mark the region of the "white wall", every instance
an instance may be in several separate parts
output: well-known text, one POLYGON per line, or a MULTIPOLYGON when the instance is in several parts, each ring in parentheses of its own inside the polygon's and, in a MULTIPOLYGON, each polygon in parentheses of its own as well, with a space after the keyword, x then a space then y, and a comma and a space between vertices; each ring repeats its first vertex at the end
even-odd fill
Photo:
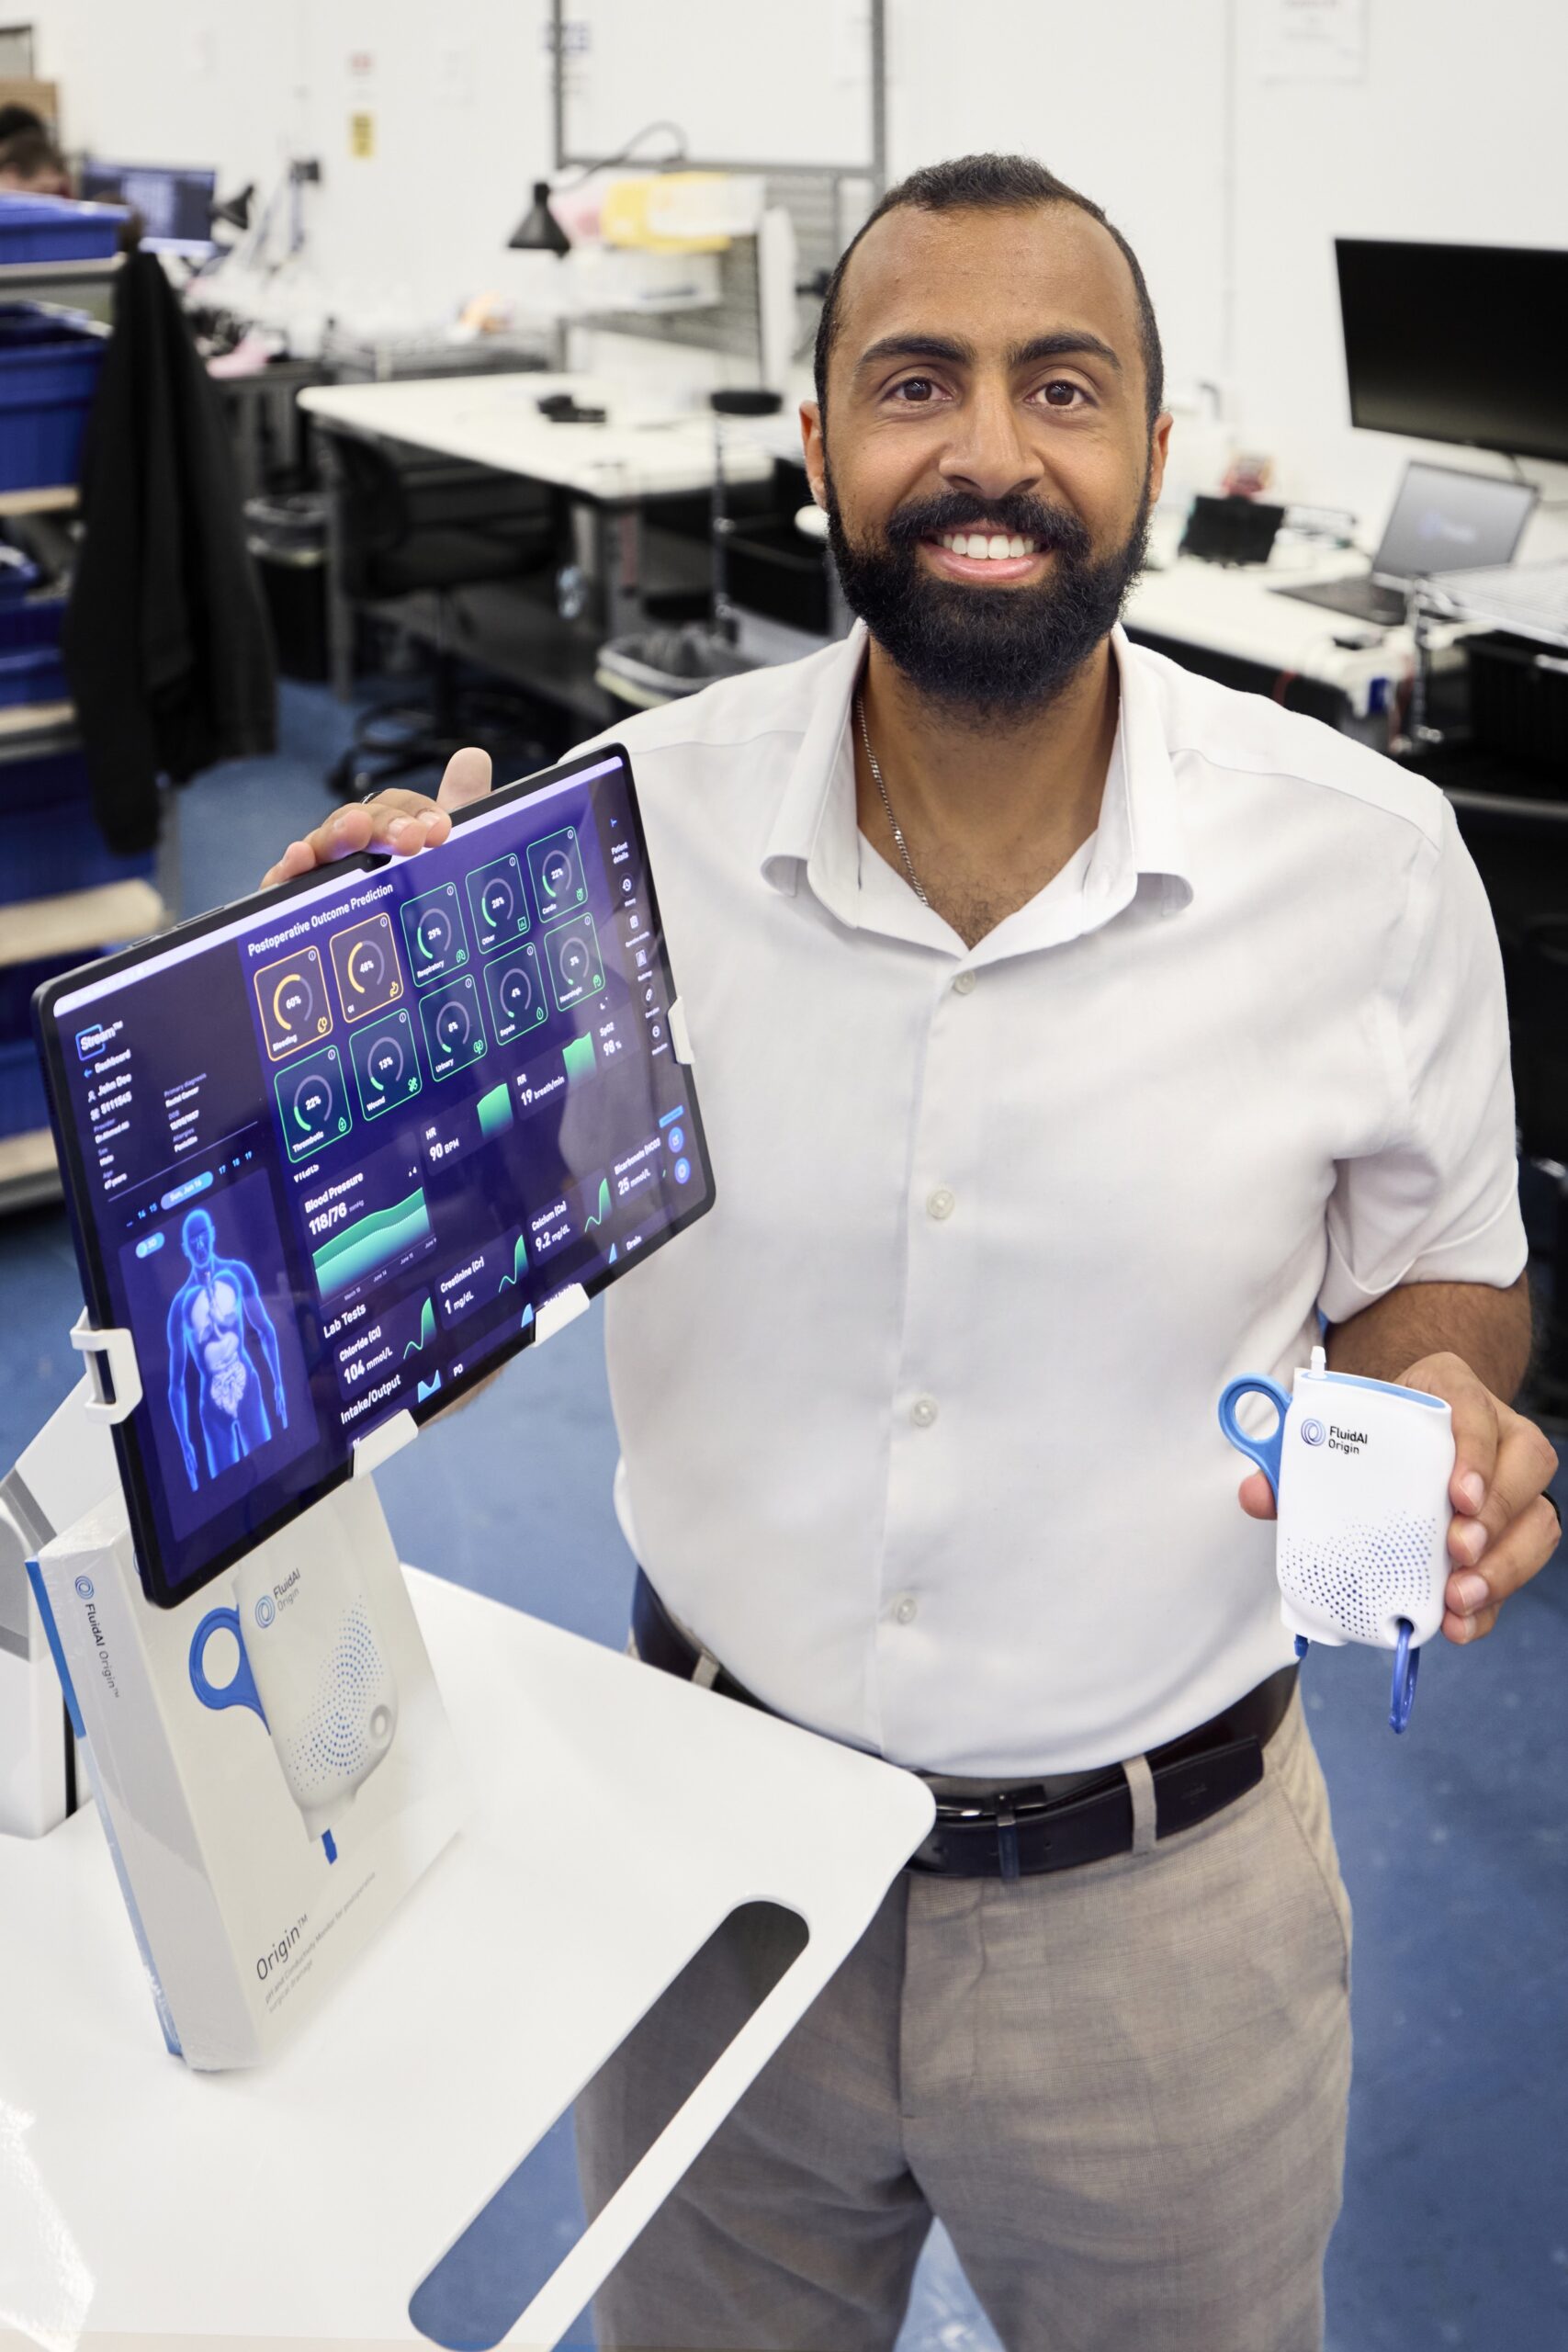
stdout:
MULTIPOLYGON (((889 0, 891 171, 982 146, 1029 151, 1101 202, 1140 253, 1160 316, 1172 384, 1224 379, 1235 432, 1277 456, 1286 494, 1352 505, 1376 529, 1413 445, 1348 428, 1332 259, 1335 233, 1568 245, 1568 173, 1562 168, 1561 100, 1568 83, 1568 9, 1549 0, 1366 0, 1370 37, 1363 81, 1285 84, 1263 78, 1263 43, 1274 0, 889 0)), ((310 199, 312 260, 340 303, 439 318, 477 288, 517 288, 530 262, 503 244, 550 153, 546 0, 32 0, 43 70, 62 82, 70 143, 150 159, 218 162, 225 186, 270 178, 286 152, 319 154, 326 183, 310 199), (358 106, 376 117, 376 156, 350 157, 347 117, 358 106)), ((695 151, 795 161, 859 160, 870 145, 859 0, 570 0, 589 45, 572 69, 568 138, 581 151, 611 147, 658 114, 684 122, 695 151)), ((1473 341, 1477 368, 1507 363, 1479 322, 1455 322, 1473 341)), ((1530 466, 1557 497, 1568 496, 1568 469, 1530 466)))

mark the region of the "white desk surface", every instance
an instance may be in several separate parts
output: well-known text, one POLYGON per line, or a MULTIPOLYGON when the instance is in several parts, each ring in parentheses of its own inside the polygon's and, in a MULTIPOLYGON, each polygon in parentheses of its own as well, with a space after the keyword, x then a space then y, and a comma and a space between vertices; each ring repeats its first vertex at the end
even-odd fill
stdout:
MULTIPOLYGON (((1129 599, 1124 616, 1128 627, 1342 687, 1356 701, 1374 678, 1404 679, 1416 660, 1413 633, 1404 626, 1384 629, 1378 643, 1362 650, 1336 646, 1334 637, 1362 627, 1353 616, 1273 593, 1289 581, 1303 584, 1351 575, 1366 570, 1366 559, 1350 548, 1285 543, 1265 566, 1224 566, 1173 553, 1179 526, 1161 521, 1154 539, 1162 567, 1145 572, 1129 599)), ((1429 630, 1429 643, 1438 662, 1463 631, 1449 626, 1429 630)))
POLYGON ((194 2339, 270 2346, 423 2343, 406 2314, 411 2292, 716 1924, 742 1901, 772 1897, 801 1911, 812 1931, 807 1948, 516 2324, 508 2343, 552 2346, 854 1942, 933 1815, 930 1792, 910 1775, 707 1693, 416 1571, 410 1583, 441 1688, 476 1781, 476 1816, 335 1995, 276 2060, 254 2072, 197 2076, 166 2053, 94 1807, 36 1843, 0 1838, 0 2344, 152 2349, 194 2339))
MULTIPOLYGON (((705 413, 672 414, 622 383, 584 375, 529 372, 306 388, 299 403, 321 424, 551 483, 590 497, 611 501, 710 488, 715 477, 714 420, 705 413), (538 412, 538 400, 558 390, 575 393, 581 403, 608 410, 604 424, 555 424, 538 412)), ((748 429, 748 420, 724 420, 724 463, 727 479, 750 482, 770 478, 773 460, 766 437, 748 429)))

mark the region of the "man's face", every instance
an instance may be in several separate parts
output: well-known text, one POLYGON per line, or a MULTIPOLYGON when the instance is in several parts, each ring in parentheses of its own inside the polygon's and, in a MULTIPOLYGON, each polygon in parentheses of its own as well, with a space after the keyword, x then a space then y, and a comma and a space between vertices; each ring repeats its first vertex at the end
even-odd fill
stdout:
POLYGON ((1125 261, 1106 230, 1076 207, 1056 205, 1013 210, 892 211, 867 234, 846 275, 828 389, 829 441, 814 403, 803 410, 807 470, 822 504, 847 599, 899 669, 923 693, 979 718, 1007 719, 1050 704, 1111 629, 1142 560, 1147 515, 1162 480, 1169 417, 1149 433, 1134 288, 1125 261))
POLYGON ((212 1261, 215 1234, 211 1220, 202 1212, 195 1212, 186 1219, 182 1235, 183 1246, 189 1263, 197 1272, 205 1272, 212 1261))

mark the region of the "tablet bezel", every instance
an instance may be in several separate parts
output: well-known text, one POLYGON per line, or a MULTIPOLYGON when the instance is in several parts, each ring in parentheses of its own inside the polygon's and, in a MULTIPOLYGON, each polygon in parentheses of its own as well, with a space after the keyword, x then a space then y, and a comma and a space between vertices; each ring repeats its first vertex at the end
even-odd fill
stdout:
MULTIPOLYGON (((349 885, 356 876, 414 862, 389 851, 366 850, 186 921, 46 981, 33 995, 32 1020, 45 1075, 51 1124, 89 1319, 95 1329, 111 1329, 114 1313, 92 1204, 91 1181, 70 1111, 65 1057, 54 1010, 60 1000, 199 941, 202 937, 321 889, 327 879, 349 885)), ((163 1608, 178 1606, 355 1475, 355 1439, 344 1461, 304 1495, 288 1498, 248 1534, 220 1548, 197 1573, 174 1584, 166 1575, 140 1443, 129 1416, 111 1427, 142 1585, 148 1600, 163 1608)), ((439 854, 468 820, 491 813, 501 803, 524 802, 614 758, 621 762, 656 951, 663 959, 672 1009, 681 998, 666 939, 632 763, 623 744, 613 741, 502 786, 450 813, 453 831, 446 842, 413 855, 439 854)), ((705 1187, 642 1247, 635 1259, 600 1267, 576 1283, 591 1300, 707 1213, 717 1197, 694 1079, 689 1085, 688 1119, 698 1145, 705 1187)), ((362 1434, 372 1438, 404 1412, 421 1429, 536 1342, 536 1319, 423 1404, 405 1405, 362 1434)), ((107 1385, 107 1355, 96 1357, 107 1385)))

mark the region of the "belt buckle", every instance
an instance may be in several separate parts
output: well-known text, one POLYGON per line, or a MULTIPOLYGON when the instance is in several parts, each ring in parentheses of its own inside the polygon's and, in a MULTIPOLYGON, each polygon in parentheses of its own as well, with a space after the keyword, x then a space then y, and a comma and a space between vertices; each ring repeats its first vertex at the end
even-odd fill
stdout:
POLYGON ((1073 1795, 1052 1801, 1042 1784, 1025 1784, 998 1792, 990 1802, 971 1803, 937 1799, 936 1804, 937 1825, 996 1828, 999 1876, 1006 1881, 1017 1881, 1021 1875, 1019 1839, 1019 1824, 1030 1825, 1051 1813, 1053 1807, 1072 1804, 1073 1795))

